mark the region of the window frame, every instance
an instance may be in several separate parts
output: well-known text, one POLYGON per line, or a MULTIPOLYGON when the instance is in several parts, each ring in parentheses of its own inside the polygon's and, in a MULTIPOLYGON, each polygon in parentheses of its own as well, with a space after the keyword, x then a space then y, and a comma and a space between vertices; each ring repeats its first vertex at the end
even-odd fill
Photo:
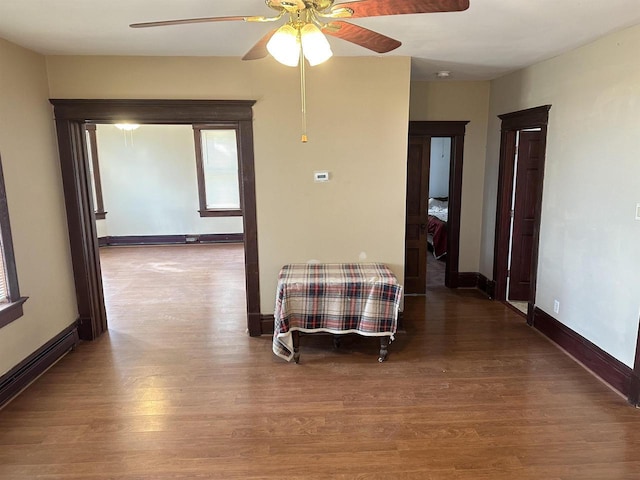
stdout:
POLYGON ((0 329, 23 316, 23 305, 29 297, 20 297, 20 295, 17 272, 10 223, 6 191, 1 157, 0 160, 0 233, 2 236, 0 254, 4 254, 4 260, 6 272, 6 283, 8 294, 8 303, 0 304, 0 329))
POLYGON ((96 129, 96 124, 85 124, 85 128, 87 132, 89 140, 90 155, 92 166, 93 185, 95 186, 96 205, 94 205, 94 211, 96 220, 105 220, 107 212, 105 212, 102 191, 100 170, 98 157, 98 153, 96 129))
POLYGON ((238 123, 220 122, 222 123, 193 124, 196 164, 197 181, 198 185, 199 211, 200 217, 222 217, 243 216, 244 209, 243 204, 243 187, 242 183, 243 175, 242 168, 243 162, 242 158, 241 137, 240 129, 238 123), (207 208, 206 199, 206 185, 204 169, 202 145, 202 130, 234 130, 236 138, 238 177, 238 182, 240 205, 240 209, 215 209, 207 208))

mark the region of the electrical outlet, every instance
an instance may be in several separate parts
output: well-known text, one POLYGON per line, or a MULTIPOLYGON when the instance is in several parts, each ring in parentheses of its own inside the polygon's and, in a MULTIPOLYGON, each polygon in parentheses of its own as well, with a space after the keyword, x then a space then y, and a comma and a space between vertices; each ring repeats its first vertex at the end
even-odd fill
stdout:
POLYGON ((558 314, 559 312, 560 306, 560 302, 558 300, 554 300, 554 305, 553 307, 554 313, 558 314))

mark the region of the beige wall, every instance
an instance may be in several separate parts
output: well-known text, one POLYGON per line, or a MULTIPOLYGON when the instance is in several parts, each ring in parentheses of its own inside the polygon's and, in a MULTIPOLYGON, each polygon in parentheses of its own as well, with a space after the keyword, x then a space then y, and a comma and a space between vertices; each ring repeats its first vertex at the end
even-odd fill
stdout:
POLYGON ((487 119, 489 100, 489 82, 412 82, 410 97, 410 121, 470 121, 466 128, 464 155, 461 219, 459 272, 477 272, 479 268, 482 213, 484 165, 486 149, 487 119))
POLYGON ((43 57, 0 39, 0 154, 2 158, 15 254, 21 295, 30 297, 24 306, 24 316, 0 330, 0 375, 9 370, 77 319, 77 313, 59 165, 51 107, 49 103, 45 61, 43 57))
POLYGON ((497 115, 551 103, 545 170, 536 305, 629 366, 633 366, 640 308, 640 222, 635 219, 636 206, 640 201, 640 77, 640 25, 608 36, 587 46, 499 79, 492 82, 484 206, 485 215, 480 271, 491 278, 492 274, 500 133, 500 124, 497 115), (553 314, 553 303, 556 298, 560 303, 560 313, 553 314))
POLYGON ((333 58, 325 64, 308 70, 307 99, 309 144, 300 143, 299 71, 278 64, 270 58, 249 62, 229 58, 61 57, 47 57, 51 96, 57 98, 257 99, 254 109, 254 134, 261 303, 261 312, 267 314, 273 312, 277 274, 283 264, 314 259, 325 262, 366 260, 384 262, 402 279, 404 266, 405 187, 410 65, 409 58, 399 57, 333 58), (313 183, 313 171, 329 170, 332 180, 325 184, 313 183))

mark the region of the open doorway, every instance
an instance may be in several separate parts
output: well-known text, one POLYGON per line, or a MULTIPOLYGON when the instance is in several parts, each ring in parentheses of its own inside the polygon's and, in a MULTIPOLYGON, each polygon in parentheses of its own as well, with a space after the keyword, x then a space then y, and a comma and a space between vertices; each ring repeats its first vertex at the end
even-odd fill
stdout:
POLYGON ((537 192, 541 187, 542 164, 540 147, 542 133, 540 127, 528 129, 522 129, 515 131, 515 148, 514 169, 510 210, 510 226, 506 301, 522 313, 527 314, 531 278, 533 238, 536 206, 537 192))
POLYGON ((448 243, 447 238, 448 207, 449 201, 449 188, 450 166, 452 141, 450 137, 430 137, 430 150, 427 215, 427 259, 426 280, 427 288, 445 287, 445 279, 448 243))
POLYGON ((502 121, 502 128, 496 228, 496 239, 494 257, 494 279, 496 283, 495 299, 505 302, 527 317, 531 324, 535 302, 535 296, 537 272, 539 231, 541 214, 544 166, 549 105, 499 116, 502 121))
POLYGON ((237 327, 244 333, 245 322, 240 320, 239 325, 231 325, 228 319, 239 317, 216 314, 218 309, 232 300, 222 293, 234 291, 233 300, 244 310, 245 290, 238 278, 244 279, 243 231, 240 172, 235 129, 185 125, 87 124, 86 128, 90 170, 106 310, 109 324, 120 331, 144 329, 144 318, 155 318, 154 325, 166 331, 180 326, 175 324, 188 298, 189 312, 203 311, 202 317, 192 316, 191 324, 201 322, 208 331, 217 327, 206 322, 223 323, 227 329, 237 327), (225 288, 212 288, 225 281, 225 288), (135 309, 135 318, 126 314, 135 309))
POLYGON ((91 188, 85 127, 87 123, 117 123, 123 119, 142 124, 184 124, 189 125, 219 123, 235 126, 240 134, 239 151, 242 184, 241 195, 243 217, 247 327, 251 336, 261 335, 262 330, 259 306, 259 284, 256 209, 253 150, 252 109, 253 101, 131 100, 51 100, 54 108, 67 215, 71 253, 78 306, 80 337, 85 340, 95 339, 108 329, 100 269, 98 238, 91 188))
POLYGON ((459 285, 458 268, 463 155, 466 121, 410 121, 407 163, 406 223, 405 234, 405 294, 424 295, 427 291, 427 285, 455 288, 459 285))

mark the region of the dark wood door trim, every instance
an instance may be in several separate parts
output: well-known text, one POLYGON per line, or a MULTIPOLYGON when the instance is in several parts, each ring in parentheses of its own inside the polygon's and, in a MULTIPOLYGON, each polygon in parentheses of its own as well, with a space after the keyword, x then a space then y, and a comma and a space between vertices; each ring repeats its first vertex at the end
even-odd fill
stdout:
POLYGON ((91 195, 88 156, 83 123, 56 119, 56 126, 69 233, 69 237, 78 311, 78 333, 80 338, 89 340, 95 338, 105 331, 107 327, 98 250, 99 246, 91 195))
POLYGON ((449 194, 449 208, 447 228, 447 257, 445 275, 445 285, 450 288, 458 287, 460 232, 460 225, 464 147, 464 139, 466 126, 470 121, 410 121, 409 126, 409 136, 449 137, 452 139, 450 165, 449 194))
POLYGON ((427 262, 427 215, 428 205, 426 196, 429 188, 429 181, 431 145, 431 136, 409 136, 407 163, 405 241, 405 269, 404 290, 406 294, 426 294, 426 278, 427 272, 425 266, 427 262))
POLYGON ((551 104, 538 107, 514 112, 497 116, 502 120, 497 205, 496 214, 496 226, 494 252, 494 265, 493 278, 495 282, 495 299, 504 301, 506 297, 507 278, 506 277, 508 261, 511 197, 513 185, 515 147, 516 131, 531 128, 541 128, 541 138, 540 187, 537 192, 531 264, 531 284, 528 301, 529 305, 528 323, 533 324, 533 308, 535 301, 538 257, 539 253, 539 241, 545 158, 548 117, 551 104))
POLYGON ((632 372, 631 377, 628 400, 630 404, 636 406, 640 406, 640 317, 639 319, 639 324, 637 342, 636 346, 634 367, 632 372))
POLYGON ((91 193, 87 150, 84 132, 85 123, 113 123, 124 120, 140 123, 161 124, 188 124, 227 121, 235 122, 242 133, 241 152, 242 190, 245 256, 245 263, 248 328, 251 336, 261 335, 255 183, 252 120, 252 107, 256 101, 174 100, 84 100, 52 99, 55 116, 73 268, 79 314, 79 335, 82 340, 91 340, 97 338, 108 328, 104 304, 95 218, 91 193))

